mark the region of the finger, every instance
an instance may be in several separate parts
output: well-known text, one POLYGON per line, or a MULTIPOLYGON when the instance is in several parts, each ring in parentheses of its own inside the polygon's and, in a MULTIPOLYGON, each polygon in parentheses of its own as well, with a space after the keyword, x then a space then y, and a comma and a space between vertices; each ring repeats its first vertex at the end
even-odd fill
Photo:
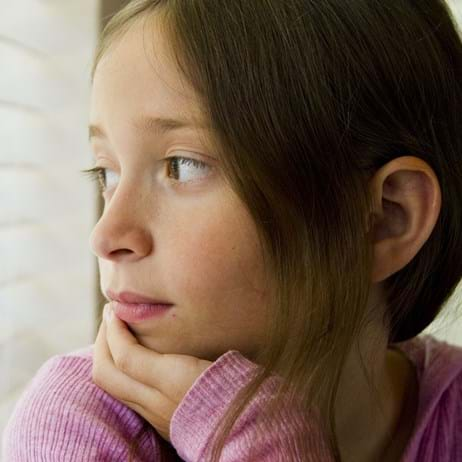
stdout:
POLYGON ((132 409, 150 423, 163 438, 169 440, 169 429, 171 420, 177 406, 169 400, 165 400, 160 407, 152 408, 149 409, 145 407, 141 406, 137 403, 121 400, 124 404, 132 409))
POLYGON ((93 371, 95 370, 95 366, 97 366, 106 361, 108 357, 112 358, 110 351, 107 344, 105 340, 106 332, 106 326, 103 319, 100 324, 98 332, 94 343, 93 352, 93 371))
MULTIPOLYGON (((179 403, 197 378, 211 363, 191 356, 178 354, 162 354, 141 345, 128 329, 127 325, 114 314, 107 326, 107 341, 114 363, 118 369, 137 381, 157 390, 174 403, 179 403)), ((105 305, 110 309, 110 304, 105 305)))
POLYGON ((96 369, 95 382, 99 387, 129 408, 140 415, 152 425, 164 439, 169 439, 169 425, 173 414, 177 405, 172 402, 155 389, 148 389, 141 384, 135 382, 116 368, 112 360, 109 349, 105 340, 106 324, 103 320, 95 344, 94 357, 99 365, 96 369))
POLYGON ((105 321, 102 321, 95 343, 93 358, 93 380, 98 386, 136 412, 148 421, 159 431, 165 436, 165 428, 169 426, 164 422, 169 422, 177 406, 178 405, 162 395, 157 389, 150 389, 127 376, 116 367, 113 361, 110 350, 106 341, 107 326, 105 321))
MULTIPOLYGON (((168 372, 162 376, 163 357, 164 355, 153 350, 140 345, 137 340, 129 330, 125 322, 120 320, 114 313, 111 320, 108 324, 106 335, 107 341, 112 357, 117 368, 137 381, 153 388, 161 387, 161 379, 168 375, 168 372)), ((110 308, 109 303, 106 307, 110 308)))
POLYGON ((155 390, 151 390, 145 385, 136 381, 117 368, 115 364, 109 347, 106 340, 107 328, 105 320, 101 324, 94 344, 92 377, 95 384, 120 401, 125 401, 135 403, 142 404, 150 400, 154 402, 154 406, 160 402, 163 398, 160 393, 155 390))

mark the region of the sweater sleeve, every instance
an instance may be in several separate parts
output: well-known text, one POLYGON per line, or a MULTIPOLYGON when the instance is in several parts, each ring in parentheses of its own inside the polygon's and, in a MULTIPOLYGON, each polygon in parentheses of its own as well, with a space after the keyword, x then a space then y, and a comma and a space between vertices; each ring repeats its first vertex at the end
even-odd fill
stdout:
MULTIPOLYGON (((331 461, 326 443, 313 420, 306 417, 297 406, 286 407, 268 428, 261 429, 256 417, 269 396, 275 392, 275 378, 270 377, 265 382, 238 418, 225 443, 220 462, 241 462, 245 460, 257 460, 261 462, 289 461, 298 462, 331 461), (301 436, 313 446, 312 459, 303 456, 297 443, 301 436), (251 446, 252 458, 248 459, 251 446)), ((170 427, 171 442, 180 457, 187 462, 198 462, 206 460, 218 423, 224 416, 230 404, 240 389, 250 381, 257 365, 246 358, 237 350, 230 350, 216 360, 198 377, 173 414, 170 427)))
POLYGON ((92 381, 92 357, 61 355, 51 358, 43 364, 27 387, 17 403, 3 433, 2 444, 2 460, 10 462, 74 462, 90 461, 108 462, 122 461, 127 462, 130 445, 135 439, 139 439, 139 449, 132 459, 136 462, 160 460, 160 436, 151 428, 147 431, 143 425, 145 421, 132 410, 109 395, 92 381))

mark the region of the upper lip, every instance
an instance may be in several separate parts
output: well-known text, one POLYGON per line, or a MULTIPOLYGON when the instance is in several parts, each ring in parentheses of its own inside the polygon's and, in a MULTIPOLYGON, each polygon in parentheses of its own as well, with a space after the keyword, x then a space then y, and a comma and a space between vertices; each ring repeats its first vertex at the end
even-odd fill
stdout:
POLYGON ((124 303, 134 303, 157 304, 163 304, 170 305, 171 303, 167 301, 152 299, 143 295, 128 291, 124 291, 119 293, 114 292, 110 290, 107 290, 107 295, 111 300, 115 300, 124 303))

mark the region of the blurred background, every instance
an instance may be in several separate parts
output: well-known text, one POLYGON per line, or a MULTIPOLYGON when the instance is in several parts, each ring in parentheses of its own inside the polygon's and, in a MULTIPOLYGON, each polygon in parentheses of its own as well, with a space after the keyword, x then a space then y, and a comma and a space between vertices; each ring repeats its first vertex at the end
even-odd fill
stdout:
MULTIPOLYGON (((0 283, 0 435, 22 391, 41 365, 51 356, 68 352, 93 343, 98 329, 100 312, 104 303, 99 288, 99 277, 96 259, 89 249, 89 235, 101 211, 101 205, 95 185, 81 174, 79 170, 91 167, 93 159, 88 143, 88 127, 91 63, 100 32, 112 14, 128 2, 119 0, 0 0, 0 283)), ((462 302, 462 285, 442 314, 426 331, 446 341, 462 345, 462 308, 456 309, 462 302)), ((462 0, 451 0, 449 3, 462 26, 462 0)))

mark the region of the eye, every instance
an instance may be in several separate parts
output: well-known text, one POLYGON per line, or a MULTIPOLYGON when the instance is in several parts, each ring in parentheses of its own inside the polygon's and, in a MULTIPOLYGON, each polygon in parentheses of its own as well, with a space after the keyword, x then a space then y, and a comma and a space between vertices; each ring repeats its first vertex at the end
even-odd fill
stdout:
MULTIPOLYGON (((90 169, 85 170, 81 170, 82 173, 87 176, 92 180, 98 182, 98 187, 101 193, 105 191, 108 187, 108 180, 110 179, 110 175, 107 173, 108 169, 101 167, 95 167, 90 169)), ((111 170, 108 171, 112 172, 111 170)))
MULTIPOLYGON (((164 159, 167 164, 167 177, 173 181, 171 182, 183 184, 196 182, 208 176, 212 167, 204 162, 192 158, 177 156, 174 156, 164 159)), ((97 182, 99 191, 102 193, 111 187, 110 180, 112 176, 116 175, 112 170, 102 167, 97 166, 86 170, 81 170, 81 172, 92 180, 97 182)))
POLYGON ((173 156, 166 159, 168 170, 167 176, 175 182, 184 183, 191 183, 207 177, 212 167, 204 162, 191 158, 177 156, 173 156))

